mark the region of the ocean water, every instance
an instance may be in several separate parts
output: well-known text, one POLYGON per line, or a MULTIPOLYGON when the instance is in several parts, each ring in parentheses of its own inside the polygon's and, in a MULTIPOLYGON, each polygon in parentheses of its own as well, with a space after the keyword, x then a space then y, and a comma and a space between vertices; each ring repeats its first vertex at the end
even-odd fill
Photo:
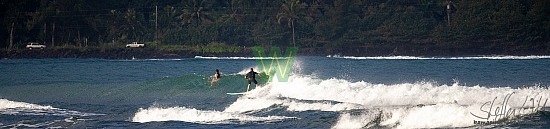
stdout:
POLYGON ((197 56, 196 58, 178 59, 151 59, 117 60, 95 59, 14 59, 0 60, 0 128, 213 128, 480 128, 550 128, 550 114, 547 102, 550 97, 550 56, 492 56, 470 57, 410 57, 404 56, 382 57, 350 57, 338 56, 316 57, 301 56, 296 58, 288 82, 270 81, 260 78, 261 87, 256 88, 245 95, 229 95, 225 93, 245 92, 247 83, 242 76, 249 69, 258 67, 254 58, 240 57, 205 57, 197 56), (220 69, 223 77, 213 85, 210 81, 215 69, 220 69))

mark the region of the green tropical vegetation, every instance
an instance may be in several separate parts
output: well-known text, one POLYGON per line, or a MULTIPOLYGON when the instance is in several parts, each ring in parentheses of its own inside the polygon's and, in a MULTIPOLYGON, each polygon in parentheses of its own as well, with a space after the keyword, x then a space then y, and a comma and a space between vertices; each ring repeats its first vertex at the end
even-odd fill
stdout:
POLYGON ((238 52, 254 46, 277 46, 281 47, 292 46, 300 47, 300 50, 316 53, 378 53, 393 54, 423 54, 430 53, 436 55, 448 52, 470 54, 529 53, 550 54, 550 1, 546 0, 421 0, 270 0, 266 1, 246 0, 188 0, 182 1, 162 0, 3 0, 0 3, 0 17, 2 17, 0 32, 0 48, 8 50, 23 49, 26 42, 37 42, 45 44, 50 48, 67 49, 71 48, 78 49, 118 49, 131 42, 145 42, 150 49, 165 51, 187 50, 213 53, 238 52))

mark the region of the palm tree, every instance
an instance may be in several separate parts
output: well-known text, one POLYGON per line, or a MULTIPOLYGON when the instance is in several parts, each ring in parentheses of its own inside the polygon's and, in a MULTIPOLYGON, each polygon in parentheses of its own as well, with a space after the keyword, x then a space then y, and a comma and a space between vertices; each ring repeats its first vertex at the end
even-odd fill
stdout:
POLYGON ((306 5, 304 4, 300 4, 300 1, 298 0, 286 0, 283 4, 281 8, 282 8, 281 12, 278 13, 276 17, 277 17, 278 22, 280 25, 282 20, 286 20, 287 23, 289 28, 292 28, 292 39, 294 47, 295 47, 295 23, 294 25, 295 20, 299 19, 298 13, 299 13, 301 9, 306 5))
POLYGON ((132 36, 131 38, 134 40, 140 40, 138 39, 134 39, 141 36, 138 35, 143 35, 141 21, 141 15, 136 12, 135 9, 128 9, 124 16, 125 20, 125 24, 123 26, 124 33, 126 33, 126 36, 132 36))
POLYGON ((179 18, 181 19, 184 25, 189 24, 195 19, 196 19, 196 25, 198 25, 206 22, 210 22, 209 13, 206 11, 208 10, 210 5, 208 4, 207 0, 194 0, 190 2, 192 3, 188 3, 184 9, 183 8, 183 13, 181 14, 179 18))
MULTIPOLYGON (((27 21, 26 24, 28 28, 27 29, 31 30, 36 25, 40 25, 42 24, 44 28, 42 31, 44 31, 44 36, 43 39, 45 44, 46 42, 46 29, 48 24, 51 25, 51 45, 49 46, 54 47, 55 45, 56 23, 60 22, 59 16, 59 11, 57 6, 59 2, 60 1, 53 1, 41 0, 40 3, 40 7, 38 7, 37 11, 33 13, 30 13, 32 19, 27 21)), ((9 6, 14 9, 8 9, 8 11, 16 10, 20 10, 18 8, 9 6)), ((9 12, 5 14, 9 14, 11 15, 15 14, 20 14, 18 13, 11 13, 9 12)))
POLYGON ((116 41, 123 31, 122 29, 122 25, 120 21, 122 21, 120 15, 122 15, 119 11, 115 10, 110 10, 109 16, 110 16, 108 21, 107 24, 108 25, 107 30, 108 34, 111 38, 112 45, 114 46, 116 41))
POLYGON ((178 11, 175 7, 171 6, 167 6, 163 8, 163 9, 158 15, 158 23, 160 23, 158 27, 159 31, 157 35, 157 40, 161 40, 165 38, 170 32, 175 30, 180 29, 178 25, 178 20, 179 14, 178 16, 178 11))
POLYGON ((232 21, 241 22, 243 16, 239 13, 241 10, 239 6, 240 3, 241 5, 241 1, 239 0, 232 0, 231 3, 227 3, 230 5, 230 12, 226 14, 222 14, 222 16, 220 18, 221 22, 226 23, 232 21))

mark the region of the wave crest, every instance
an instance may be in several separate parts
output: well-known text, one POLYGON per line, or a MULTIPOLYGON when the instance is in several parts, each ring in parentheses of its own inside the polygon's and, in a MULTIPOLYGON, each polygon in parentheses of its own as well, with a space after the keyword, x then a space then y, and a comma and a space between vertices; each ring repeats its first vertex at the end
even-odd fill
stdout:
POLYGON ((363 60, 367 59, 374 60, 380 59, 387 60, 466 60, 485 59, 489 59, 493 60, 504 59, 508 60, 515 59, 550 59, 550 56, 540 56, 536 55, 526 56, 503 56, 505 55, 499 56, 480 56, 460 57, 427 57, 407 56, 384 56, 364 57, 347 56, 333 55, 329 55, 325 57, 333 58, 352 59, 363 60))
POLYGON ((198 110, 193 108, 179 107, 162 108, 156 107, 151 107, 147 109, 141 109, 136 113, 132 119, 133 122, 139 122, 144 123, 142 122, 163 121, 181 121, 198 123, 209 124, 228 123, 232 121, 246 122, 259 121, 267 121, 267 122, 293 118, 294 117, 275 116, 271 116, 263 117, 253 116, 231 112, 225 112, 205 110, 198 110))
POLYGON ((397 128, 425 128, 448 127, 466 127, 475 125, 474 121, 498 121, 504 119, 512 119, 520 116, 534 113, 546 106, 547 99, 550 95, 549 88, 533 87, 516 89, 507 87, 490 88, 479 86, 463 86, 457 83, 450 85, 441 85, 430 82, 407 83, 387 85, 383 84, 375 84, 364 82, 351 82, 341 79, 329 79, 323 80, 308 76, 291 75, 289 82, 273 82, 269 85, 252 91, 226 108, 225 111, 236 112, 252 112, 262 110, 277 105, 284 107, 289 111, 303 111, 312 110, 341 112, 340 120, 333 126, 336 128, 382 126, 397 128), (347 112, 360 109, 367 112, 363 115, 348 115, 347 112), (486 119, 474 116, 474 115, 483 116, 492 115, 486 119), (513 112, 513 113, 505 115, 501 112, 513 112), (377 115, 381 117, 370 118, 377 115), (416 122, 420 120, 425 122, 416 122), (492 104, 491 108, 488 104, 492 104))

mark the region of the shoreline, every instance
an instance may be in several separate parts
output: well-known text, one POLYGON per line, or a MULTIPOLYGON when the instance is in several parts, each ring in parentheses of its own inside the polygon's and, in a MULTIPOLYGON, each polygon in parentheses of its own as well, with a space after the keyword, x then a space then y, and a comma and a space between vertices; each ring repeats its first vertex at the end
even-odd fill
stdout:
MULTIPOLYGON (((249 50, 243 50, 239 52, 212 53, 206 52, 199 52, 188 50, 180 50, 166 51, 144 48, 124 48, 102 49, 84 49, 63 48, 59 49, 37 49, 33 50, 23 49, 18 49, 9 51, 4 49, 0 49, 0 59, 30 59, 53 58, 88 58, 111 59, 131 59, 135 58, 140 59, 163 59, 186 58, 194 58, 195 56, 212 57, 252 57, 252 52, 249 50)), ((506 51, 490 50, 480 51, 482 50, 448 49, 405 49, 385 48, 381 47, 379 48, 368 48, 343 51, 337 51, 318 48, 300 48, 297 54, 299 56, 326 56, 330 55, 358 57, 370 57, 393 56, 435 57, 465 57, 494 55, 517 56, 550 55, 550 52, 546 51, 514 51, 510 52, 506 51)))

